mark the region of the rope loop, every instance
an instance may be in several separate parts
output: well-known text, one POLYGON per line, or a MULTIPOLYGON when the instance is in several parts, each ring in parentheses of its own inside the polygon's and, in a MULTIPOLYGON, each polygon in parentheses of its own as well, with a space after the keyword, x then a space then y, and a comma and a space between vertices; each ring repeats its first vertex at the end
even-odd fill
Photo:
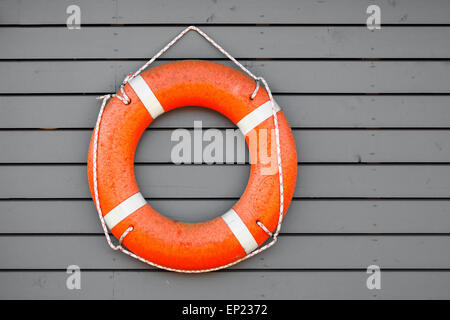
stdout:
POLYGON ((135 229, 133 228, 135 227, 131 226, 127 228, 121 236, 119 240, 120 245, 121 245, 126 236, 132 231, 135 229))
POLYGON ((268 229, 261 221, 257 220, 256 223, 261 229, 269 235, 269 237, 272 237, 273 235, 273 233, 268 230, 268 229))
POLYGON ((257 94, 258 90, 259 92, 260 84, 260 79, 257 79, 256 82, 256 86, 254 92, 251 94, 250 99, 253 100, 257 94))
POLYGON ((97 97, 102 103, 97 119, 94 131, 93 152, 92 163, 94 190, 94 199, 100 222, 108 244, 114 250, 119 250, 130 257, 157 268, 180 273, 202 273, 215 271, 230 267, 236 264, 254 256, 261 252, 266 250, 275 244, 281 229, 281 225, 283 220, 284 206, 283 178, 282 174, 280 138, 277 114, 272 94, 267 82, 263 77, 257 77, 243 65, 239 62, 224 49, 200 29, 195 26, 189 26, 180 33, 141 67, 134 73, 129 73, 123 81, 120 87, 120 94, 109 94, 97 97), (133 226, 128 227, 119 239, 119 245, 114 245, 104 220, 102 211, 99 200, 97 174, 98 142, 99 130, 103 113, 107 102, 111 98, 116 97, 127 106, 131 101, 125 92, 124 87, 127 83, 137 76, 163 54, 179 40, 190 31, 195 31, 234 63, 245 73, 253 79, 257 83, 254 92, 250 95, 250 99, 254 99, 260 87, 260 82, 263 84, 267 92, 272 103, 272 116, 274 121, 276 140, 276 145, 278 168, 280 191, 280 196, 279 217, 277 227, 273 233, 269 230, 259 221, 255 222, 272 238, 272 240, 243 257, 225 265, 213 268, 201 270, 184 270, 176 269, 160 265, 145 259, 124 248, 121 244, 127 235, 133 230, 133 226))

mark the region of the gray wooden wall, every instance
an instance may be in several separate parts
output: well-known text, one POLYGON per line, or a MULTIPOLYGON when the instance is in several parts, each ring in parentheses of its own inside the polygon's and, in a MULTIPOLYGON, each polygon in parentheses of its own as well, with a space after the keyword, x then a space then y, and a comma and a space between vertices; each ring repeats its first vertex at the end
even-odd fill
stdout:
MULTIPOLYGON (((254 0, 250 1, 104 0, 98 1, 0 0, 0 298, 332 298, 450 298, 450 1, 446 0, 254 0), (126 74, 133 71, 188 24, 198 24, 254 72, 267 78, 293 129, 299 154, 298 185, 277 246, 233 269, 202 275, 181 275, 155 270, 109 249, 103 236, 89 192, 86 174, 86 157, 90 136, 99 107, 96 95, 114 92, 126 74), (369 31, 365 26, 367 5, 376 3, 381 7, 382 30, 369 31), (66 290, 66 266, 74 264, 82 268, 82 290, 66 290), (66 6, 77 3, 81 8, 82 24, 81 30, 66 29, 66 6), (381 290, 366 289, 366 268, 373 264, 381 266, 381 290)), ((247 181, 249 165, 177 166, 170 164, 171 132, 175 127, 192 128, 194 120, 203 120, 204 127, 232 128, 232 124, 217 114, 196 108, 165 114, 145 133, 136 157, 136 170, 141 190, 155 208, 173 218, 196 222, 220 215, 238 199, 247 181)), ((159 62, 185 58, 199 58, 229 63, 195 34, 189 34, 159 62)))

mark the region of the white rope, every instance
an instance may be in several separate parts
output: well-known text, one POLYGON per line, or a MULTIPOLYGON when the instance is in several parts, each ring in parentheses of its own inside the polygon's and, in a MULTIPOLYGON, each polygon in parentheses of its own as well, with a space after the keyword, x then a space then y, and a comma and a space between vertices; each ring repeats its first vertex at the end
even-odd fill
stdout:
POLYGON ((132 75, 131 72, 124 80, 120 88, 121 94, 109 94, 96 98, 103 99, 96 123, 94 134, 92 166, 93 170, 94 198, 99 217, 108 245, 114 250, 118 250, 138 260, 154 267, 170 271, 185 273, 199 273, 215 271, 227 268, 256 255, 274 245, 277 241, 283 219, 284 203, 283 177, 282 175, 281 154, 279 128, 276 109, 271 91, 266 81, 263 77, 257 77, 240 63, 212 39, 197 27, 193 26, 189 26, 179 34, 132 75), (197 32, 253 79, 256 81, 256 87, 253 93, 251 94, 250 99, 254 98, 260 86, 259 81, 263 83, 266 90, 272 103, 272 116, 274 120, 279 179, 280 193, 280 201, 279 216, 276 229, 272 234, 259 220, 257 223, 273 240, 257 249, 242 258, 222 266, 200 270, 188 270, 176 269, 160 265, 145 259, 124 248, 121 244, 124 239, 133 229, 132 225, 121 235, 118 246, 113 244, 104 220, 100 204, 98 192, 97 168, 98 139, 100 124, 106 103, 111 97, 115 97, 119 99, 125 104, 129 104, 131 100, 126 94, 124 88, 125 84, 132 79, 137 76, 163 54, 189 31, 193 30, 197 32))

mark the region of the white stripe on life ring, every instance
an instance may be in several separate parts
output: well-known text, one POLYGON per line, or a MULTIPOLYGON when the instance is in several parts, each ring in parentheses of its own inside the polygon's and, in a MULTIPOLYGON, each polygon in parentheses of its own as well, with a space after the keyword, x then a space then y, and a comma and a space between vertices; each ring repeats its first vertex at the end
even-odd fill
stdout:
POLYGON ((160 115, 165 112, 163 108, 151 89, 142 77, 139 75, 128 82, 137 95, 153 119, 157 118, 160 115))
MULTIPOLYGON (((240 120, 237 125, 245 137, 248 133, 264 121, 273 115, 271 101, 269 100, 260 106, 240 120)), ((281 110, 278 104, 274 101, 276 113, 281 110)))
POLYGON ((254 250, 258 247, 258 245, 252 234, 250 232, 247 227, 237 213, 231 208, 229 211, 222 215, 222 218, 226 223, 247 254, 251 253, 254 250))
POLYGON ((104 220, 106 224, 110 230, 127 217, 148 203, 146 201, 140 192, 138 192, 122 202, 104 216, 104 220))

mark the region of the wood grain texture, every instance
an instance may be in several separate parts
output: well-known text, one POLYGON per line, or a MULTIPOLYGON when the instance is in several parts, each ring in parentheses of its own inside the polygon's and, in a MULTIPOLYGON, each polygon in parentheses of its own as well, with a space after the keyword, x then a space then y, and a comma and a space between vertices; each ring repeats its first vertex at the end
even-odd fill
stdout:
MULTIPOLYGON (((445 95, 439 96, 413 95, 415 96, 345 95, 276 95, 275 99, 282 108, 292 128, 450 128, 450 96, 445 95)), ((0 96, 0 128, 93 128, 100 105, 93 95, 84 96, 80 95, 54 96, 50 95, 36 96, 0 96)), ((233 124, 224 117, 217 113, 204 108, 187 108, 174 110, 159 117, 151 124, 151 128, 192 128, 195 120, 201 120, 204 127, 234 128, 233 124)))
MULTIPOLYGON (((386 269, 440 269, 447 268, 450 263, 450 237, 439 235, 404 236, 354 235, 296 235, 281 236, 277 245, 253 258, 233 266, 231 269, 365 269, 370 265, 375 264, 386 269)), ((149 266, 119 252, 110 249, 103 235, 62 235, 24 236, 20 235, 6 236, 2 235, 0 243, 0 248, 2 255, 0 262, 0 269, 65 269, 68 265, 75 264, 85 269, 140 269, 149 270, 149 266)))
MULTIPOLYGON (((299 168, 294 196, 310 198, 332 197, 353 198, 358 197, 418 198, 447 198, 450 191, 450 171, 446 165, 304 165, 299 168)), ((232 165, 136 165, 135 170, 140 189, 145 197, 160 198, 238 198, 242 193, 248 180, 249 166, 245 165, 236 166, 232 165)), ((90 198, 85 165, 2 165, 0 169, 0 198, 90 198)))
MULTIPOLYGON (((446 163, 450 162, 450 132, 442 130, 428 130, 424 131, 416 130, 327 130, 294 130, 293 134, 295 139, 300 163, 365 163, 369 162, 380 163, 386 162, 391 163, 397 162, 408 163, 426 162, 435 163, 441 162, 446 163)), ((46 131, 3 131, 0 136, 0 150, 10 150, 0 154, 0 163, 85 163, 88 148, 92 133, 90 130, 72 131, 44 130, 46 131)), ((148 130, 144 134, 137 149, 135 163, 174 163, 176 158, 172 158, 172 151, 176 146, 185 145, 194 155, 194 147, 198 145, 203 149, 212 142, 194 140, 194 130, 190 130, 186 133, 191 137, 189 143, 176 137, 174 130, 148 130)), ((230 148, 226 147, 227 135, 226 130, 214 132, 224 143, 219 149, 223 155, 220 159, 221 163, 226 163, 226 156, 230 148)), ((237 129, 227 129, 229 133, 239 132, 239 141, 234 145, 244 145, 244 138, 237 129)), ((234 164, 240 159, 234 150, 234 164)), ((245 156, 245 162, 249 162, 248 151, 245 156)), ((209 129, 202 129, 203 134, 209 129)))
MULTIPOLYGON (((295 0, 284 0, 275 2, 267 0, 259 0, 243 1, 235 0, 223 2, 219 1, 193 0, 180 2, 175 0, 158 0, 150 2, 143 0, 102 0, 93 2, 88 0, 81 0, 76 2, 82 9, 82 23, 87 24, 190 24, 299 24, 365 24, 367 17, 366 8, 374 2, 367 0, 304 0, 300 2, 295 0)), ((382 12, 382 23, 389 24, 442 24, 450 22, 449 16, 450 4, 445 0, 429 0, 425 6, 421 0, 398 0, 394 1, 382 0, 377 2, 382 12)), ((68 5, 64 2, 56 3, 50 0, 28 0, 17 3, 13 0, 3 0, 0 7, 0 24, 65 24, 68 16, 65 12, 68 5)))
MULTIPOLYGON (((450 58, 450 27, 384 27, 380 30, 371 31, 364 27, 324 27, 320 26, 300 27, 285 26, 253 27, 222 26, 201 28, 225 48, 233 48, 231 52, 235 58, 316 58, 450 58), (240 46, 233 46, 237 42, 240 46)), ((184 27, 158 27, 84 27, 79 30, 71 30, 64 27, 10 28, 0 28, 0 38, 8 44, 0 52, 0 59, 78 59, 145 58, 150 57, 181 31, 184 27)), ((165 53, 162 58, 178 59, 183 58, 225 58, 222 54, 196 33, 188 33, 177 45, 165 53)))
POLYGON ((0 291, 0 299, 187 299, 253 299, 257 300, 272 299, 339 299, 449 299, 450 271, 382 271, 382 290, 367 290, 366 285, 367 275, 365 270, 359 271, 252 271, 217 272, 203 275, 183 275, 164 272, 132 271, 88 271, 82 269, 81 290, 67 290, 66 283, 67 275, 65 271, 24 271, 0 272, 0 287, 9 289, 0 291))
MULTIPOLYGON (((446 93, 450 92, 450 63, 446 61, 247 61, 240 61, 255 74, 265 77, 271 87, 272 91, 276 93, 446 93)), ((125 77, 129 72, 133 72, 143 65, 145 61, 38 61, 8 62, 2 61, 0 65, 0 72, 3 76, 0 80, 0 93, 14 94, 25 93, 92 93, 113 92, 117 90, 125 77)), ((223 60, 221 63, 231 65, 223 60)), ((162 62, 155 62, 156 66, 162 62)))
MULTIPOLYGON (((315 200, 297 199, 292 202, 282 228, 282 234, 416 234, 450 233, 450 200, 416 200, 412 199, 404 200, 315 200)), ((91 199, 86 200, 7 200, 0 201, 0 234, 102 234, 97 212, 91 199)), ((205 221, 219 216, 231 208, 237 200, 233 199, 174 199, 162 200, 148 199, 149 203, 157 210, 168 217, 179 221, 194 222, 205 221)))

